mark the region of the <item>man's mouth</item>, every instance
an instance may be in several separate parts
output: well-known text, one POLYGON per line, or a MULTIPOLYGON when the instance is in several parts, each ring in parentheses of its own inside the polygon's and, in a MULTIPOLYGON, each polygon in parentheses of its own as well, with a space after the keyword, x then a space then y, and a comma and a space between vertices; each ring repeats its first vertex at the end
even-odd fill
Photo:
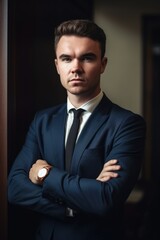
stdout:
POLYGON ((85 81, 81 78, 74 78, 70 80, 68 81, 70 82, 80 82, 85 81))

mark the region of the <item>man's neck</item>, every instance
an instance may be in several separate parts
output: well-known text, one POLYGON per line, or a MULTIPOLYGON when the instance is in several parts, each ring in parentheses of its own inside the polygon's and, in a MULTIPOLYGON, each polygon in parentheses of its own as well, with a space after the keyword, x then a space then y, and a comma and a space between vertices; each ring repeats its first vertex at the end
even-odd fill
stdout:
POLYGON ((77 95, 69 93, 68 94, 69 101, 70 101, 72 105, 76 108, 78 108, 90 100, 96 97, 101 91, 101 88, 100 90, 93 94, 92 94, 85 96, 81 95, 77 95))

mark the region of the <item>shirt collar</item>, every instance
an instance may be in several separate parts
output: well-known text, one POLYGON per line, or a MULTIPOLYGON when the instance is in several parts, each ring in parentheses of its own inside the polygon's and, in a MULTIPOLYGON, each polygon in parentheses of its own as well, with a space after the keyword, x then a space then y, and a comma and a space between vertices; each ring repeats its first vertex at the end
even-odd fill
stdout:
MULTIPOLYGON (((101 91, 98 95, 85 103, 78 108, 77 109, 81 108, 84 109, 84 110, 89 112, 92 113, 93 111, 97 106, 101 100, 103 96, 103 92, 101 91)), ((74 108, 75 108, 70 101, 68 97, 67 99, 67 112, 68 114, 70 110, 74 108)))

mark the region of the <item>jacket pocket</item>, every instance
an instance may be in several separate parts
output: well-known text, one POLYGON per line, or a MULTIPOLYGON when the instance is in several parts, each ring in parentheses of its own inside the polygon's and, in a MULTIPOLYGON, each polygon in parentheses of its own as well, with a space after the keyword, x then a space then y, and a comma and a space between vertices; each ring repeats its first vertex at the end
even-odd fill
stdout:
POLYGON ((79 163, 78 172, 78 174, 82 177, 93 178, 93 179, 97 178, 97 177, 101 171, 105 162, 105 148, 103 147, 98 147, 100 148, 86 149, 84 152, 79 163))

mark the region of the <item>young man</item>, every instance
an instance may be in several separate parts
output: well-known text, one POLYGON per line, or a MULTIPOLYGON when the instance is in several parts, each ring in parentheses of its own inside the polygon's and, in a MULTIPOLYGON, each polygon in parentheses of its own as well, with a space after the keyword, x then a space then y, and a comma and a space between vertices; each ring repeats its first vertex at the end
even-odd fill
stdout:
POLYGON ((36 234, 36 239, 51 240, 86 240, 90 239, 95 240, 106 240, 123 239, 122 213, 124 203, 132 190, 136 182, 140 171, 144 146, 145 132, 145 124, 143 118, 112 103, 102 91, 100 85, 100 76, 104 72, 107 62, 105 54, 106 37, 102 29, 92 22, 87 20, 72 20, 63 23, 56 28, 55 35, 55 50, 56 56, 55 63, 62 85, 66 89, 68 97, 66 104, 54 107, 37 113, 31 125, 24 145, 14 163, 9 176, 9 200, 11 203, 26 207, 41 214, 41 224, 36 234), (67 168, 66 158, 69 155, 64 152, 68 151, 67 141, 69 136, 69 132, 73 121, 73 113, 72 109, 83 109, 81 114, 79 131, 74 149, 73 156, 68 160, 72 160, 67 168))

